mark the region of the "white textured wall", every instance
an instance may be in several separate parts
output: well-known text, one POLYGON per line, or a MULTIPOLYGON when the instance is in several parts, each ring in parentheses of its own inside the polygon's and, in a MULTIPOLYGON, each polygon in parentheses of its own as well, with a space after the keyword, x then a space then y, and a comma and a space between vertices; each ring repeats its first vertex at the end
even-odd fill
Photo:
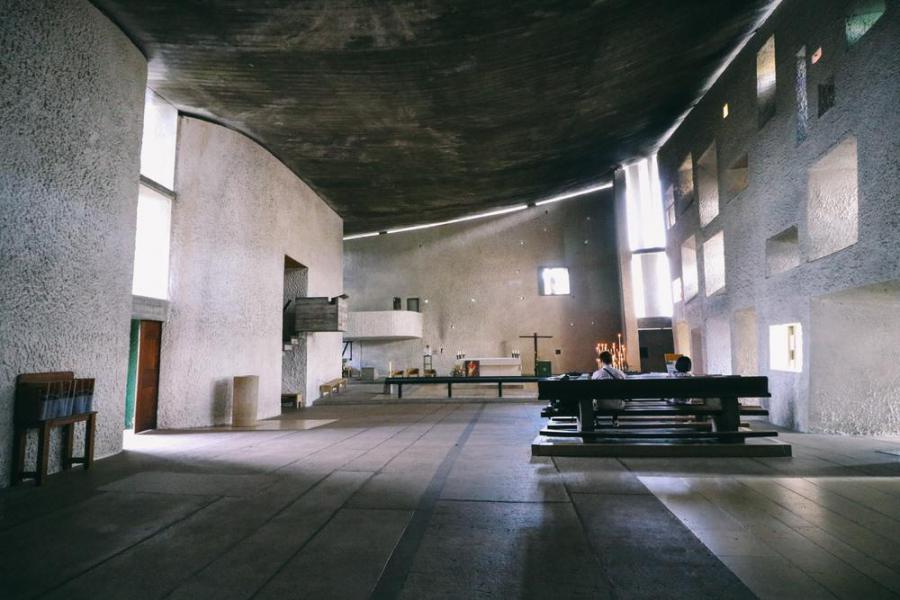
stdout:
POLYGON ((124 35, 84 0, 0 0, 0 211, 0 468, 0 486, 7 484, 12 431, 14 382, 17 373, 72 369, 80 376, 96 378, 95 408, 99 411, 96 456, 101 457, 121 450, 131 302, 132 265, 146 63, 124 35))
MULTIPOLYGON (((715 139, 720 164, 729 165, 745 153, 749 155, 749 187, 732 200, 721 202, 720 213, 707 227, 701 227, 696 202, 681 213, 668 241, 673 278, 681 275, 680 246, 692 234, 700 245, 722 230, 725 238, 725 290, 708 298, 701 280, 701 293, 693 300, 676 305, 676 321, 686 321, 692 329, 714 320, 731 321, 738 310, 753 309, 756 314, 756 361, 760 374, 769 376, 773 399, 769 404, 773 422, 805 430, 825 427, 814 404, 821 400, 810 389, 810 361, 822 360, 818 352, 810 353, 809 342, 821 338, 818 324, 809 320, 811 300, 841 290, 900 278, 900 70, 900 2, 889 2, 886 14, 859 43, 848 49, 843 37, 843 20, 847 3, 839 0, 785 0, 658 154, 663 187, 677 181, 678 168, 689 153, 699 157, 715 139), (858 242, 819 259, 807 222, 808 172, 820 159, 849 136, 856 137, 858 154, 858 242), (811 110, 808 138, 798 145, 795 89, 796 53, 805 44, 809 55, 821 44, 824 58, 809 67, 809 106, 817 106, 817 84, 834 76, 837 104, 821 117, 811 110), (799 321, 804 329, 804 372, 788 373, 769 371, 768 325, 799 321), (776 42, 778 84, 775 116, 760 130, 753 84, 756 76, 756 52, 774 31, 776 42), (766 277, 766 239, 797 225, 802 259, 797 267, 766 277), (728 101, 730 116, 723 120, 721 108, 728 101)), ((746 346, 732 337, 733 364, 747 365, 746 346)), ((832 418, 826 428, 837 431, 861 431, 855 425, 844 428, 832 418)), ((845 398, 848 407, 863 406, 866 400, 858 394, 845 398)), ((723 340, 704 340, 707 358, 723 340)), ((855 347, 865 352, 865 344, 855 347)))
MULTIPOLYGON (((308 296, 335 296, 342 292, 342 221, 316 194, 272 155, 245 136, 199 119, 181 118, 173 222, 171 270, 171 309, 163 330, 159 417, 160 427, 180 427, 208 425, 230 420, 231 380, 236 375, 258 375, 260 379, 259 418, 265 418, 280 413, 282 354, 282 307, 285 254, 308 267, 308 296)), ((316 397, 319 383, 340 376, 341 333, 312 333, 307 341, 307 399, 316 397)))
POLYGON ((900 369, 898 365, 897 346, 900 339, 900 282, 885 286, 879 285, 814 300, 811 307, 812 341, 812 370, 810 378, 810 393, 815 402, 810 402, 810 423, 816 430, 871 434, 886 434, 900 431, 900 369))
POLYGON ((421 368, 425 343, 430 344, 434 354, 434 368, 446 375, 454 363, 456 350, 464 350, 469 357, 509 356, 514 348, 521 350, 524 373, 533 372, 533 343, 517 336, 536 332, 555 337, 540 342, 541 359, 552 361, 554 370, 590 369, 594 363, 594 345, 600 340, 613 341, 621 326, 615 228, 611 191, 504 215, 425 230, 347 241, 345 257, 345 286, 352 311, 390 310, 393 297, 420 297, 423 316, 423 339, 391 342, 364 342, 354 344, 354 367, 371 366, 384 374, 390 360, 395 368, 421 368), (538 297, 538 267, 568 266, 573 296, 538 297), (558 347, 562 355, 553 354, 558 347))

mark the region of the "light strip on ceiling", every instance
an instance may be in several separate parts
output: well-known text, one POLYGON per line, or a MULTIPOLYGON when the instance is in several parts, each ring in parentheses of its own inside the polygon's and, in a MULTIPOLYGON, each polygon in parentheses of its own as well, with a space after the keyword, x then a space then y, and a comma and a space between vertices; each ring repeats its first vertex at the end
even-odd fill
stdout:
POLYGON ((407 232, 430 228, 457 223, 515 212, 528 208, 527 203, 518 205, 484 213, 475 214, 450 220, 393 229, 387 231, 388 234, 407 232))
MULTIPOLYGON (((484 213, 476 214, 449 220, 392 229, 381 232, 373 232, 344 236, 344 241, 373 237, 383 234, 390 234, 408 232, 436 227, 517 212, 528 208, 533 205, 525 204, 521 204, 484 213)), ((573 198, 612 188, 612 181, 600 184, 556 196, 534 203, 533 206, 540 206, 573 198)))
POLYGON ((535 203, 535 206, 539 206, 573 198, 593 193, 599 191, 612 188, 613 184, 609 182, 578 190, 568 193, 560 195, 544 200, 535 203))

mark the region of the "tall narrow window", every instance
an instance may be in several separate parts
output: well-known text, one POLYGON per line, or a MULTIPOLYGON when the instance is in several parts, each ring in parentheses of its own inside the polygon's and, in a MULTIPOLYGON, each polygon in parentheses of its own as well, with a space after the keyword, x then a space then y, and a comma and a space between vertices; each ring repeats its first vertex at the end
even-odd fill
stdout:
POLYGON ((145 103, 143 133, 141 152, 141 175, 146 178, 169 190, 174 190, 174 182, 178 113, 177 109, 148 88, 145 95, 145 103))
POLYGON ((704 243, 703 248, 705 290, 707 297, 725 288, 726 269, 725 262, 724 239, 724 232, 719 232, 704 243))
POLYGON ((796 73, 795 88, 796 94, 797 116, 796 138, 798 144, 806 140, 808 133, 808 121, 809 117, 807 84, 808 86, 806 48, 804 45, 796 56, 796 73))
POLYGON ((714 141, 697 162, 697 184, 699 201, 700 226, 707 226, 719 213, 718 157, 716 144, 714 141))
POLYGON ((697 262, 697 251, 696 240, 694 236, 691 236, 683 242, 681 249, 682 272, 683 298, 686 303, 697 295, 699 291, 699 282, 697 262))
POLYGON ((680 211, 683 212, 693 203, 694 197, 693 162, 692 156, 690 152, 680 166, 678 172, 678 181, 677 200, 680 205, 680 211))
POLYGON ((168 299, 169 259, 172 203, 174 196, 174 185, 178 111, 150 89, 146 90, 141 158, 141 184, 139 190, 136 220, 135 253, 132 294, 160 299, 168 299))
POLYGON ((775 39, 772 35, 757 53, 757 94, 758 124, 761 129, 775 113, 776 107, 776 58, 775 39))
POLYGON ((168 299, 169 255, 172 199, 145 185, 141 185, 139 192, 132 294, 161 299, 168 299))
POLYGON ((667 229, 671 229, 676 223, 677 219, 675 207, 674 186, 670 185, 664 194, 664 204, 666 220, 666 225, 667 229))

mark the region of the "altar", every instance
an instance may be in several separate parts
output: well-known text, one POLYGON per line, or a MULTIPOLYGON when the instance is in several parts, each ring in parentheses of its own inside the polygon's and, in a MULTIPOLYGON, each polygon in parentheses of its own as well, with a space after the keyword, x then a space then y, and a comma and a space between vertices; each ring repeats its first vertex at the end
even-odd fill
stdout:
POLYGON ((456 362, 459 367, 464 368, 466 363, 477 361, 479 366, 479 376, 488 376, 492 377, 503 376, 522 376, 521 358, 507 357, 467 357, 456 362))

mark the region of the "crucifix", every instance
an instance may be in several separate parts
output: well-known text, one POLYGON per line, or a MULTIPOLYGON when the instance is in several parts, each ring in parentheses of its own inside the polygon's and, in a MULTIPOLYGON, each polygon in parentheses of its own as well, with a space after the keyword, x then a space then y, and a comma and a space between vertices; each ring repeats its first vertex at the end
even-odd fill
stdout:
POLYGON ((537 373, 538 351, 538 339, 550 339, 554 336, 539 335, 536 332, 530 335, 521 335, 518 337, 525 339, 533 339, 534 347, 534 366, 535 374, 537 373))

